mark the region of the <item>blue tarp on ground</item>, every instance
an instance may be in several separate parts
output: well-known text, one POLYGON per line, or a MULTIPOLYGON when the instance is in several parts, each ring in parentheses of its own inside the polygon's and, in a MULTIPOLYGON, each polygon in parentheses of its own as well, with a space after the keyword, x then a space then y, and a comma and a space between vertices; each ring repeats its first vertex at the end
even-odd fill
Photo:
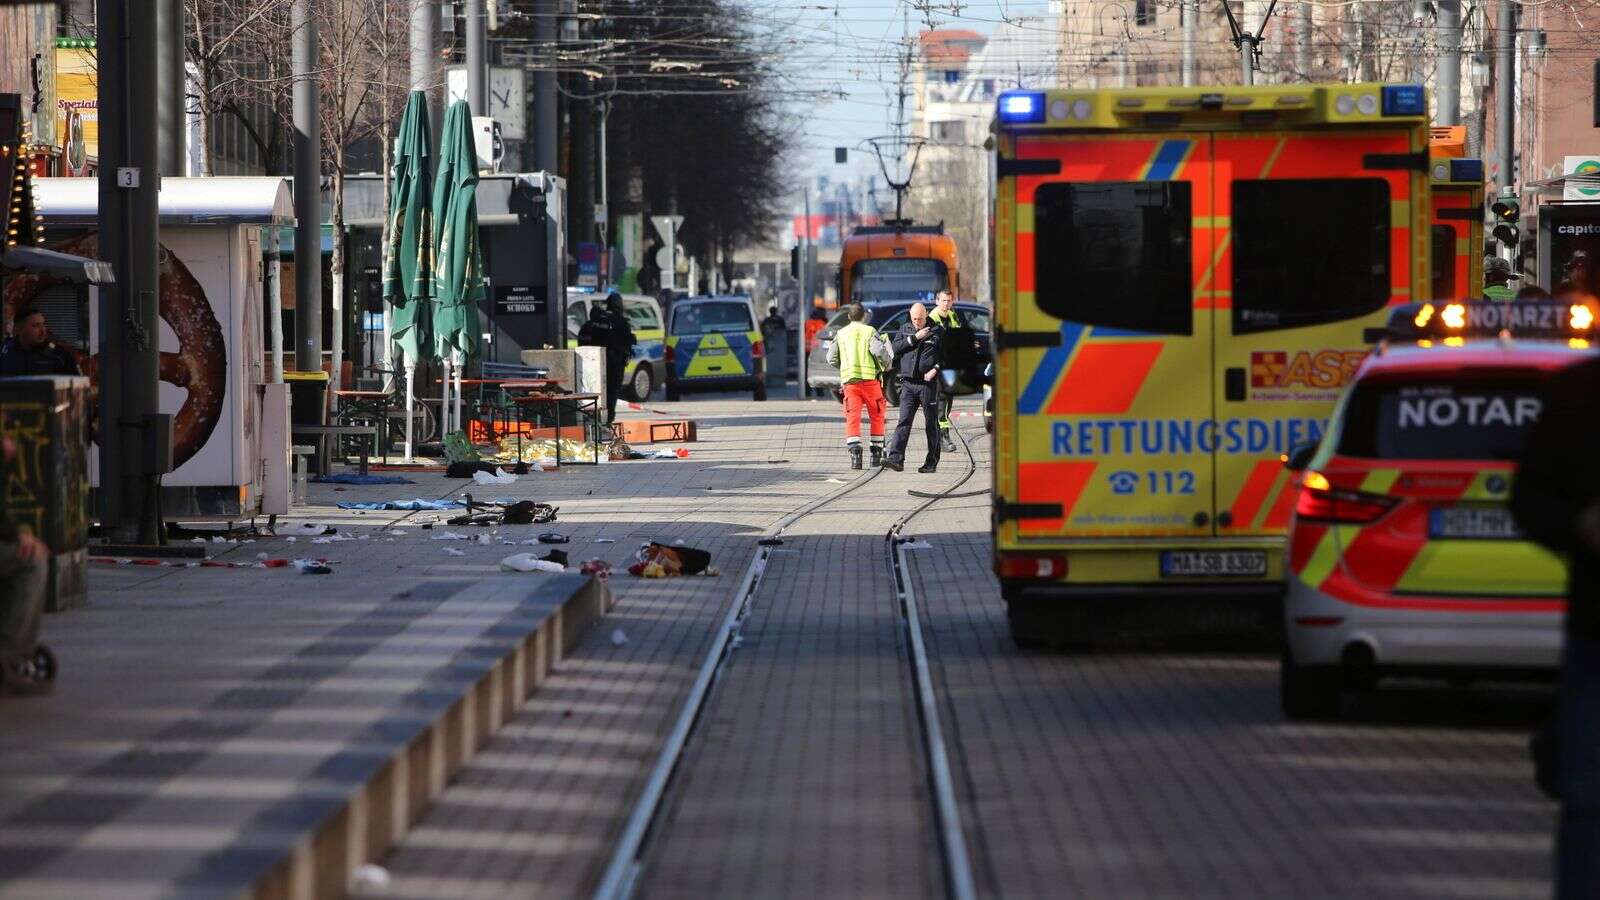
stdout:
POLYGON ((314 483, 326 483, 356 485, 378 485, 411 484, 416 482, 403 477, 376 475, 371 474, 363 475, 356 473, 338 473, 334 474, 313 476, 310 481, 314 483))
POLYGON ((397 500, 339 503, 337 508, 355 510, 451 510, 465 507, 462 502, 453 500, 436 500, 413 499, 409 500, 397 500))

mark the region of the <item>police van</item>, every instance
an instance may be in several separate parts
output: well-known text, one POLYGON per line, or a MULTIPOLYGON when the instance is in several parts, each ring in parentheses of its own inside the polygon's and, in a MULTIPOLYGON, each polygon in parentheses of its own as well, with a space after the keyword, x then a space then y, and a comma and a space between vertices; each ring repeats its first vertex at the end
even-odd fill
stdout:
POLYGON ((1428 119, 1425 91, 1414 85, 1342 84, 1010 92, 1000 95, 995 125, 994 543, 996 565, 1014 636, 1023 643, 1060 639, 1063 626, 1093 628, 1101 603, 1206 595, 1252 598, 1269 611, 1283 590, 1283 539, 1297 493, 1279 458, 1293 447, 1319 440, 1336 398, 1365 357, 1364 329, 1384 324, 1388 307, 1427 298, 1430 280, 1428 119))

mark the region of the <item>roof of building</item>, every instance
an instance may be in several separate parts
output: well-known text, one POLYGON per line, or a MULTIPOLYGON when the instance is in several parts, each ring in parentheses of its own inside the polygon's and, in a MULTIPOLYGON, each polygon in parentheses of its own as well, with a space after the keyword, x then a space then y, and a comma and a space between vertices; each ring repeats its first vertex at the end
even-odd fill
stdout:
POLYGON ((923 59, 930 62, 957 63, 965 62, 975 50, 981 49, 986 40, 982 34, 966 29, 938 29, 921 32, 918 37, 923 59))

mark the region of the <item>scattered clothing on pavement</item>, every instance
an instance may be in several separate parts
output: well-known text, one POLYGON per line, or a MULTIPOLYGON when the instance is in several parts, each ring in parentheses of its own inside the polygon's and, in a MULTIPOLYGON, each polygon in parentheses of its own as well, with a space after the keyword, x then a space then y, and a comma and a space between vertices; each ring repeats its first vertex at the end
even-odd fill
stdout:
POLYGON ((355 485, 379 485, 410 484, 415 483, 413 480, 398 476, 387 476, 370 474, 364 475, 357 473, 336 473, 332 474, 313 476, 309 481, 316 483, 355 485))

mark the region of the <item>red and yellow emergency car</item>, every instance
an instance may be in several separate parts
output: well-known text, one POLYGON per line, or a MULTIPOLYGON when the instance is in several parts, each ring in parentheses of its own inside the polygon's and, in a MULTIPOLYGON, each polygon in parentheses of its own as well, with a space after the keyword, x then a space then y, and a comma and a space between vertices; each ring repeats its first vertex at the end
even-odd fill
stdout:
POLYGON ((1281 671, 1282 708, 1293 718, 1337 715, 1343 689, 1373 689, 1379 677, 1395 674, 1501 678, 1553 672, 1559 657, 1567 573, 1560 558, 1521 536, 1508 505, 1517 463, 1527 434, 1541 413, 1541 385, 1549 373, 1593 353, 1594 317, 1586 307, 1559 303, 1482 302, 1415 305, 1398 311, 1390 330, 1410 339, 1381 346, 1359 369, 1319 446, 1294 453, 1285 467, 1300 477, 1288 543, 1287 644, 1281 671))
POLYGON ((1015 636, 1022 642, 1059 638, 1060 611, 1088 609, 1088 601, 1227 594, 1275 604, 1283 589, 1282 544, 1297 493, 1278 456, 1321 436, 1333 404, 1366 355, 1363 329, 1384 324, 1388 307, 1428 297, 1430 268, 1427 101, 1422 87, 1408 85, 1344 84, 1006 92, 1000 97, 995 129, 994 269, 996 282, 994 532, 996 565, 1015 636))

